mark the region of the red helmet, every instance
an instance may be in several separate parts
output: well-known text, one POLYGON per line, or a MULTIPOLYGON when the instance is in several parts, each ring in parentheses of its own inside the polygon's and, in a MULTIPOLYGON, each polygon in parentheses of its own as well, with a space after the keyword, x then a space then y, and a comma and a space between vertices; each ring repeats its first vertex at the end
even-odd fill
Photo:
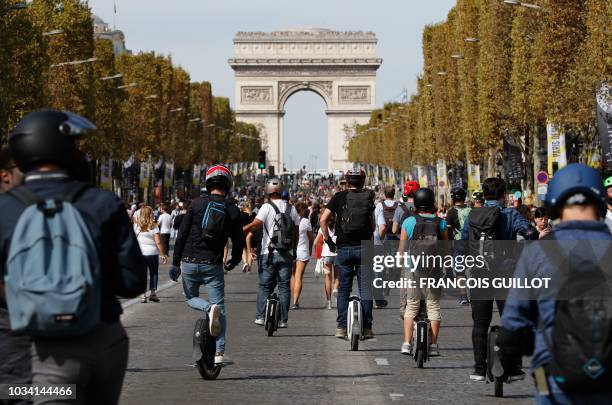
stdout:
POLYGON ((403 192, 403 197, 405 198, 409 198, 416 191, 420 189, 420 185, 418 182, 414 181, 406 181, 404 185, 403 192))
POLYGON ((362 169, 351 169, 346 172, 345 177, 345 178, 349 184, 357 185, 359 187, 363 187, 366 178, 366 174, 364 170, 362 169))
POLYGON ((221 164, 211 166, 208 170, 207 169, 205 183, 207 191, 209 191, 213 188, 219 188, 223 190, 227 191, 231 188, 233 177, 231 171, 225 166, 221 164))

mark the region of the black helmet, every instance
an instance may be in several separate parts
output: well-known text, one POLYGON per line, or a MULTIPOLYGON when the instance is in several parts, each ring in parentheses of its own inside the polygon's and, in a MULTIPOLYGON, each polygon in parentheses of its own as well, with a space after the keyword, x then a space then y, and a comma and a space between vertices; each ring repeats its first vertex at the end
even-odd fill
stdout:
POLYGON ((462 188, 456 188, 451 191, 451 199, 454 201, 465 201, 467 197, 467 191, 462 188))
POLYGON ((219 189, 228 192, 232 185, 233 177, 231 172, 226 166, 219 164, 211 166, 208 170, 207 169, 205 183, 206 189, 209 193, 213 189, 219 189))
POLYGON ((363 187, 363 186, 365 182, 366 175, 364 170, 362 169, 351 169, 346 172, 345 177, 349 185, 357 186, 359 188, 363 187))
POLYGON ((76 114, 70 112, 47 109, 41 109, 26 115, 17 125, 11 133, 9 139, 9 145, 16 164, 24 173, 30 171, 40 164, 54 164, 68 171, 75 177, 80 177, 88 173, 87 163, 83 155, 78 148, 78 140, 85 135, 96 130, 95 125, 88 120, 76 114))
POLYGON ((434 191, 428 188, 421 188, 414 192, 413 196, 415 208, 418 210, 429 211, 433 211, 435 207, 435 196, 434 191))

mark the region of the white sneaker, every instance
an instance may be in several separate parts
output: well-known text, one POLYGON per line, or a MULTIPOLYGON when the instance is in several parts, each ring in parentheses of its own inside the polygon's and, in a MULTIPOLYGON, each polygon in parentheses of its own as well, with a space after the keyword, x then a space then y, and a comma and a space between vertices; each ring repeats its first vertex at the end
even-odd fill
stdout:
POLYGON ((209 320, 210 324, 209 325, 210 333, 212 337, 218 337, 221 332, 221 324, 220 322, 221 308, 218 304, 213 304, 210 308, 208 313, 209 315, 209 320))
POLYGON ((476 374, 471 374, 470 376, 470 380, 478 382, 484 382, 486 378, 484 375, 476 374))
POLYGON ((288 323, 286 322, 281 322, 283 321, 279 322, 278 327, 279 328, 286 328, 288 327, 288 323))
POLYGON ((431 357, 435 357, 440 356, 438 345, 439 344, 431 344, 430 347, 429 352, 429 356, 431 357))
POLYGON ((401 354, 408 355, 412 355, 412 347, 410 343, 404 342, 401 347, 401 354))
POLYGON ((215 365, 221 365, 225 366, 230 365, 234 363, 229 356, 228 356, 224 353, 216 353, 215 356, 215 365))
POLYGON ((254 323, 258 325, 263 326, 265 325, 265 322, 263 318, 259 318, 255 319, 254 323))
POLYGON ((329 311, 330 309, 331 311, 332 307, 331 301, 327 301, 327 306, 326 306, 329 311))

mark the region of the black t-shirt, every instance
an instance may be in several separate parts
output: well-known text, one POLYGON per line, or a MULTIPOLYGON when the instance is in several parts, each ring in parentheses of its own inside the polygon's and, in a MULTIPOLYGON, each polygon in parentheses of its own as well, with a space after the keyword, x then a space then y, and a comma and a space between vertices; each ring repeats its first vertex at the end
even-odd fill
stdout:
MULTIPOLYGON (((356 246, 360 245, 362 240, 371 240, 373 237, 373 230, 372 225, 366 228, 358 235, 353 235, 350 237, 342 232, 341 220, 343 211, 346 205, 346 196, 350 191, 341 191, 334 194, 334 195, 327 205, 327 209, 328 209, 337 215, 335 228, 337 239, 336 243, 338 247, 351 246, 356 246)), ((371 196, 371 203, 370 214, 372 216, 375 208, 374 201, 375 195, 373 191, 370 190, 371 196)))

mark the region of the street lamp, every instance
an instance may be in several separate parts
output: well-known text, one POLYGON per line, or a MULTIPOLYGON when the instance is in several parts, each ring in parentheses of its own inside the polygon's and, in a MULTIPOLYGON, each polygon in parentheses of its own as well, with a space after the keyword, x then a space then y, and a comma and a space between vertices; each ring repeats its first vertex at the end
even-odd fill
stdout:
POLYGON ((191 119, 187 122, 198 122, 202 121, 198 118, 193 118, 195 119, 191 119))
POLYGON ((480 39, 473 37, 469 37, 464 39, 466 41, 464 42, 472 43, 476 43, 480 42, 480 39))
POLYGON ((159 96, 156 94, 153 94, 145 96, 145 99, 157 99, 159 96))
POLYGON ((446 76, 447 74, 448 73, 444 71, 441 71, 437 72, 437 75, 442 76, 446 76))
POLYGON ((50 65, 50 68, 54 68, 59 67, 70 65, 77 65, 95 62, 96 60, 97 62, 98 58, 93 57, 88 59, 82 60, 78 60, 66 62, 59 63, 50 65))
POLYGON ((522 2, 521 5, 522 6, 527 8, 536 9, 542 9, 542 7, 536 4, 522 2))
POLYGON ((66 32, 62 29, 57 29, 42 33, 43 36, 50 36, 59 35, 64 33, 66 32))
POLYGON ((183 111, 183 108, 181 107, 178 108, 169 110, 170 113, 180 112, 183 111))
POLYGON ((138 83, 134 82, 124 85, 118 86, 117 89, 124 89, 138 86, 138 83))
POLYGON ((460 59, 464 59, 464 56, 460 54, 455 54, 451 55, 451 58, 458 60, 460 59))
POLYGON ((521 3, 520 1, 516 0, 504 0, 503 2, 508 5, 515 6, 520 5, 521 3))
POLYGON ((106 81, 121 78, 123 77, 123 74, 115 74, 117 75, 101 77, 100 80, 102 81, 106 81))

